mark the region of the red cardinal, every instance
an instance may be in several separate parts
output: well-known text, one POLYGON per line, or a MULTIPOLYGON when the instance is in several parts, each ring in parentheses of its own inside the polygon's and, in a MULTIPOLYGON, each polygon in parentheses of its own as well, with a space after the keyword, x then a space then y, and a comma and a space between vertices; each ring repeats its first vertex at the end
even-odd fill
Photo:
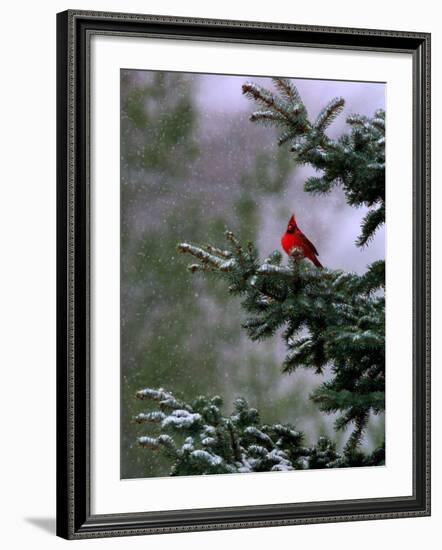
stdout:
POLYGON ((281 243, 282 247, 287 254, 290 254, 291 250, 296 247, 301 250, 304 256, 314 263, 314 265, 321 268, 323 267, 317 257, 318 253, 315 247, 307 237, 300 230, 297 225, 294 215, 292 215, 288 223, 286 231, 281 238, 281 243))

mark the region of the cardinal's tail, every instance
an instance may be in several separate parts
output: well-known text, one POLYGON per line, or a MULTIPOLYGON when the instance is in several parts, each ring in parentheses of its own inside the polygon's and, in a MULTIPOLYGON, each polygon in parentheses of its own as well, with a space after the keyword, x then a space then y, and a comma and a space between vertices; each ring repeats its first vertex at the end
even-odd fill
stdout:
POLYGON ((312 255, 312 259, 311 257, 313 264, 314 262, 314 265, 320 268, 323 268, 323 266, 315 255, 312 255))

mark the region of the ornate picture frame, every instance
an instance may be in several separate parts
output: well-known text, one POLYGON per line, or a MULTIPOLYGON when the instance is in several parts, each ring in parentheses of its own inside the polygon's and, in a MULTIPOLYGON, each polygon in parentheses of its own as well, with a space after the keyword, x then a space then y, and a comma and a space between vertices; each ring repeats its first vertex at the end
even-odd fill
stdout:
POLYGON ((425 516, 430 514, 430 35, 426 33, 308 26, 268 23, 181 18, 164 16, 109 13, 68 10, 57 15, 57 343, 57 534, 63 538, 72 539, 223 529, 425 516), (144 510, 134 512, 123 509, 117 513, 94 513, 92 505, 91 420, 93 395, 91 389, 93 335, 91 329, 91 254, 90 239, 94 213, 91 207, 91 95, 91 41, 94 36, 135 38, 154 37, 169 41, 192 41, 202 43, 244 44, 359 52, 375 52, 393 55, 406 55, 412 57, 412 139, 413 147, 412 178, 413 206, 411 223, 413 228, 412 305, 413 312, 412 403, 412 494, 371 498, 254 504, 200 508, 144 510))

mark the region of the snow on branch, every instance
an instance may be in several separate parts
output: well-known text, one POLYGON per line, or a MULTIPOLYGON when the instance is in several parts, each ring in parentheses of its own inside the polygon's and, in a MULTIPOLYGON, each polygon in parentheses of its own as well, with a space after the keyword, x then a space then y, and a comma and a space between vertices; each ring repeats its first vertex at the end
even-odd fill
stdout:
MULTIPOLYGON (((162 452, 170 462, 170 475, 179 475, 290 471, 304 469, 345 467, 354 465, 356 460, 368 464, 383 464, 384 456, 380 449, 369 455, 363 455, 353 449, 347 453, 337 453, 335 446, 328 438, 320 437, 316 445, 310 447, 303 445, 304 435, 292 425, 279 423, 272 425, 262 424, 257 410, 250 407, 244 399, 236 399, 232 414, 225 416, 220 408, 222 404, 219 397, 212 398, 201 396, 181 411, 176 411, 164 419, 156 429, 161 432, 157 435, 140 435, 137 440, 138 446, 148 451, 162 452), (192 418, 193 422, 176 423, 177 418, 187 419, 192 418), (184 442, 179 436, 184 434, 184 442)), ((159 412, 154 410, 147 414, 154 415, 159 412)), ((155 425, 149 424, 154 431, 155 425)))

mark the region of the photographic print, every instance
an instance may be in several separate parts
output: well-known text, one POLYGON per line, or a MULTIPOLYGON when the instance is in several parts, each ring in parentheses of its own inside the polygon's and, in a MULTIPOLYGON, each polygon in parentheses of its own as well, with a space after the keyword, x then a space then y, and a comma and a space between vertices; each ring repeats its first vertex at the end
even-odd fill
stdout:
POLYGON ((385 462, 385 83, 170 72, 121 69, 121 475, 122 479, 193 475, 291 471, 310 469, 382 466, 385 462))
POLYGON ((429 516, 431 511, 430 392, 430 38, 429 33, 71 10, 57 13, 57 535, 73 539, 429 516))

